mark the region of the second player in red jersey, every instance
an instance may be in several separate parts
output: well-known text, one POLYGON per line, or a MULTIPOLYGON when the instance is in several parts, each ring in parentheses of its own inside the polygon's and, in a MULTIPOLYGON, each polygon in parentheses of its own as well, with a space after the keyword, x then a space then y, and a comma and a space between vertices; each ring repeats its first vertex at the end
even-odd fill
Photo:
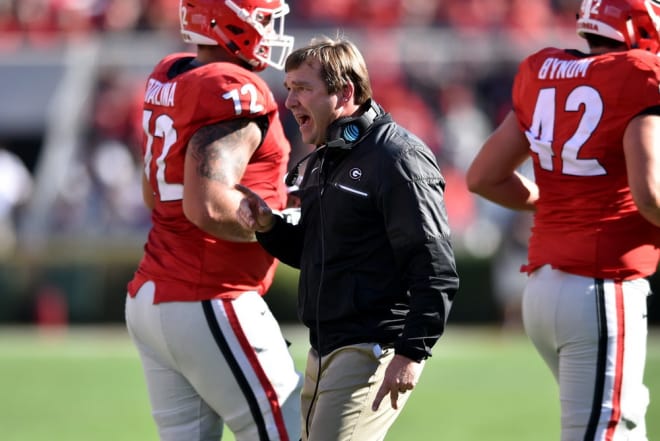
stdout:
POLYGON ((577 31, 588 43, 589 53, 571 49, 546 48, 525 58, 518 69, 512 92, 513 109, 486 141, 467 172, 469 190, 508 208, 535 211, 527 262, 521 269, 529 274, 522 300, 522 315, 525 331, 558 382, 561 407, 561 441, 647 441, 645 418, 650 395, 643 381, 646 355, 648 276, 656 272, 660 258, 660 16, 659 0, 583 0, 578 16, 577 31), (534 167, 533 181, 517 172, 518 167, 531 156, 534 167))
POLYGON ((647 276, 655 272, 659 257, 660 230, 641 215, 633 199, 628 182, 625 155, 621 141, 631 118, 660 103, 660 57, 643 49, 587 55, 577 51, 548 48, 530 56, 521 65, 513 87, 513 101, 516 118, 529 143, 533 161, 535 181, 542 190, 535 204, 536 214, 529 246, 529 263, 525 268, 530 272, 545 264, 576 274, 593 277, 629 279, 647 276))

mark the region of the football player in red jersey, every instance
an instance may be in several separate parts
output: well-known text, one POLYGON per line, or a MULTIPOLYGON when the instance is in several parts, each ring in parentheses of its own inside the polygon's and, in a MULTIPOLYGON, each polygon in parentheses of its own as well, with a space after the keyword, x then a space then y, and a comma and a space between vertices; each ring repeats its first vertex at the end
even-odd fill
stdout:
POLYGON ((513 110, 486 141, 467 172, 469 190, 509 208, 535 211, 526 265, 521 269, 529 274, 523 300, 524 329, 558 381, 561 406, 561 440, 646 440, 645 415, 650 397, 643 383, 647 333, 646 304, 650 289, 646 277, 657 271, 660 254, 660 6, 658 0, 583 0, 578 16, 577 31, 588 43, 589 53, 547 47, 521 62, 512 89, 513 110), (534 182, 521 176, 515 169, 530 156, 534 164, 534 182))
POLYGON ((146 378, 152 410, 162 441, 219 440, 225 424, 238 441, 298 440, 300 436, 300 379, 277 321, 262 298, 271 284, 277 263, 255 240, 254 233, 242 228, 235 215, 242 195, 233 187, 239 183, 252 187, 275 207, 285 208, 288 193, 283 180, 291 150, 278 116, 278 106, 268 86, 256 73, 270 66, 280 69, 293 45, 293 37, 284 34, 283 19, 290 9, 284 0, 184 0, 180 2, 181 31, 185 42, 197 44, 197 53, 175 53, 158 62, 146 83, 142 121, 145 133, 143 197, 152 214, 152 225, 139 266, 128 286, 126 314, 127 328, 140 354, 146 378))

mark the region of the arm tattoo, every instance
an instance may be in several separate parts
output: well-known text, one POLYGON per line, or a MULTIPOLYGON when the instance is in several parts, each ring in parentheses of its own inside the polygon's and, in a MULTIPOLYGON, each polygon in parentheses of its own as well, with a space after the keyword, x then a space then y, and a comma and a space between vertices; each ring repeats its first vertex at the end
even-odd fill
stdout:
POLYGON ((246 149, 241 149, 246 143, 259 142, 255 137, 259 130, 255 124, 250 124, 251 119, 238 119, 222 122, 200 128, 190 139, 189 147, 193 156, 197 161, 198 165, 197 170, 200 176, 213 180, 225 183, 229 183, 240 179, 242 172, 245 168, 250 156, 245 153, 246 149))

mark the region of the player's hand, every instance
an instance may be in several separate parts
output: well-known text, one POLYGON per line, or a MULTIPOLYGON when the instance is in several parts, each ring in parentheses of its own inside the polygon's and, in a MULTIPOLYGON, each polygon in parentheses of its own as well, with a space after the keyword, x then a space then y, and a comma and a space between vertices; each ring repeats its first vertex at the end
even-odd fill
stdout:
POLYGON ((258 232, 266 232, 273 228, 275 221, 273 212, 263 199, 257 194, 243 185, 238 184, 234 187, 244 195, 240 202, 237 214, 238 219, 245 228, 258 232))
POLYGON ((386 369, 384 379, 377 393, 374 401, 372 405, 372 410, 375 411, 379 408, 381 402, 386 395, 390 394, 391 408, 398 409, 397 401, 400 394, 403 394, 415 387, 418 381, 423 365, 400 355, 395 355, 386 369))

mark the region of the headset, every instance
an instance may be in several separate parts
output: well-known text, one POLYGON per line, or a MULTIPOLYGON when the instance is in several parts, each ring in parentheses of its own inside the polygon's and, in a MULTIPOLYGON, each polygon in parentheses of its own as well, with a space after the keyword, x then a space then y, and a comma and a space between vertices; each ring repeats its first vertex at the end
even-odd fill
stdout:
POLYGON ((360 106, 358 116, 347 116, 338 118, 329 125, 326 132, 326 143, 320 146, 300 159, 285 176, 285 184, 289 187, 294 186, 299 176, 299 168, 309 157, 323 149, 331 149, 350 150, 364 138, 376 118, 380 113, 378 106, 371 98, 360 106))
POLYGON ((327 130, 326 141, 325 145, 329 148, 338 148, 344 150, 350 150, 363 138, 379 113, 377 105, 370 99, 360 106, 361 111, 359 116, 350 116, 340 117, 330 124, 327 130))

